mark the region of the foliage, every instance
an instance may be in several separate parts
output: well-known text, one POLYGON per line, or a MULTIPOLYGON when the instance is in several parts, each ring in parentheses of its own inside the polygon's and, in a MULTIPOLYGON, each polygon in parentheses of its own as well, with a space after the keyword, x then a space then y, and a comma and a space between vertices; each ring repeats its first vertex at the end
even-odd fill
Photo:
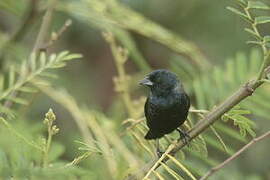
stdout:
MULTIPOLYGON (((193 40, 188 40, 157 23, 116 0, 83 0, 58 2, 56 10, 74 17, 79 21, 86 24, 88 28, 95 27, 102 33, 103 37, 110 47, 114 59, 117 75, 111 78, 114 84, 114 89, 117 94, 111 108, 115 113, 109 113, 84 103, 62 86, 57 85, 57 80, 65 78, 56 73, 70 63, 71 67, 76 66, 70 61, 81 58, 80 54, 71 53, 66 50, 51 54, 51 49, 41 47, 37 52, 24 56, 30 50, 26 50, 22 42, 17 42, 8 35, 0 32, 1 43, 0 52, 2 63, 0 77, 0 178, 29 179, 129 179, 129 175, 139 171, 138 178, 149 179, 196 179, 204 174, 207 169, 218 164, 222 158, 230 156, 259 131, 256 121, 269 119, 268 111, 270 107, 269 85, 261 87, 250 97, 233 108, 222 116, 220 121, 210 126, 209 131, 201 134, 174 155, 168 154, 177 142, 178 134, 174 133, 165 136, 161 141, 161 148, 167 151, 157 161, 154 142, 144 140, 144 136, 147 130, 143 113, 145 96, 139 96, 134 84, 144 74, 153 68, 140 51, 131 31, 161 44, 182 57, 175 56, 169 60, 169 69, 178 74, 185 83, 185 87, 192 98, 192 107, 188 120, 183 127, 188 131, 192 129, 200 119, 206 117, 208 113, 233 92, 250 80, 261 80, 269 83, 269 73, 264 76, 264 69, 268 64, 270 41, 270 35, 260 32, 260 27, 270 23, 270 17, 266 14, 260 14, 261 11, 269 13, 270 8, 268 4, 258 1, 237 0, 238 8, 228 7, 227 9, 244 19, 249 27, 244 30, 254 38, 246 43, 259 45, 260 49, 252 48, 249 52, 239 51, 234 58, 225 59, 223 63, 212 65, 193 40), (66 143, 61 137, 65 130, 61 128, 61 123, 70 124, 73 119, 78 132, 66 133, 71 135, 72 142, 66 143), (36 113, 40 118, 43 111, 47 110, 46 103, 56 106, 45 114, 44 123, 33 118, 36 113), (15 55, 20 63, 9 59, 13 56, 8 47, 24 53, 15 55), (139 70, 132 73, 126 67, 131 60, 139 70), (144 165, 154 160, 156 162, 147 172, 143 172, 144 165), (42 95, 40 110, 36 108, 38 99, 29 98, 37 95, 42 95), (166 164, 163 159, 169 160, 166 164)), ((0 4, 0 10, 13 14, 20 20, 23 15, 26 7, 18 5, 22 2, 15 3, 8 0, 2 0, 0 4)), ((41 1, 38 5, 44 7, 38 10, 48 9, 47 2, 41 1)), ((58 40, 53 32, 50 43, 58 40)), ((237 176, 245 178, 249 176, 238 172, 237 176)), ((76 77, 79 82, 82 77, 76 77)), ((226 172, 222 177, 227 177, 226 172)))

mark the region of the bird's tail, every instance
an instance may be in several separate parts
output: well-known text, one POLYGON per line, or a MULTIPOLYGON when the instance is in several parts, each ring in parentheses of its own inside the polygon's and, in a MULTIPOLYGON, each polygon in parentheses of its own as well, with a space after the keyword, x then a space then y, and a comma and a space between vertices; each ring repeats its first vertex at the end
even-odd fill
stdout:
POLYGON ((162 137, 162 135, 161 134, 157 134, 155 133, 151 130, 149 130, 145 136, 144 138, 148 140, 155 139, 162 137))

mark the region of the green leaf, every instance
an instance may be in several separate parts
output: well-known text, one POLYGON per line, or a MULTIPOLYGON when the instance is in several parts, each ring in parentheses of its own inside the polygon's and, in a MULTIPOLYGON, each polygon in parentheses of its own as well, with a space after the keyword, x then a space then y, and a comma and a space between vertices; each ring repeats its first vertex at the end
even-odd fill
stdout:
POLYGON ((55 79, 59 77, 58 76, 54 74, 46 72, 42 72, 41 74, 40 72, 40 76, 42 76, 55 79))
POLYGON ((246 0, 237 0, 240 5, 246 6, 247 4, 246 0))
POLYGON ((247 44, 252 44, 259 45, 263 44, 259 41, 247 41, 247 44))
MULTIPOLYGON (((154 170, 152 171, 155 176, 160 180, 165 180, 164 176, 163 178, 161 174, 154 170)), ((150 178, 146 178, 146 180, 150 180, 150 178)))
POLYGON ((56 54, 51 54, 49 58, 49 62, 54 63, 55 62, 57 58, 56 54))
POLYGON ((174 163, 176 165, 186 173, 192 180, 196 180, 196 179, 188 169, 178 160, 174 157, 169 154, 166 154, 168 158, 170 158, 174 163))
POLYGON ((244 30, 253 36, 257 39, 260 40, 261 38, 261 37, 257 35, 254 31, 248 28, 245 28, 244 30))
POLYGON ((227 9, 234 13, 247 20, 249 20, 248 16, 243 13, 237 9, 236 9, 232 7, 227 7, 227 9))
POLYGON ((261 17, 256 17, 255 19, 255 23, 258 24, 262 24, 269 23, 270 21, 270 16, 259 16, 261 17))
POLYGON ((264 36, 263 40, 265 41, 263 42, 270 42, 270 35, 266 35, 268 36, 264 36))
POLYGON ((37 89, 27 86, 24 86, 20 88, 19 87, 18 91, 30 93, 34 93, 37 92, 37 89))
POLYGON ((255 123, 243 115, 248 114, 250 114, 250 112, 248 111, 237 109, 233 109, 223 116, 228 116, 229 118, 230 119, 234 121, 234 125, 239 126, 237 127, 241 130, 240 131, 241 136, 245 137, 248 132, 251 136, 253 136, 255 135, 255 133, 252 129, 255 125, 255 123))
POLYGON ((57 57, 58 60, 62 60, 63 58, 69 54, 69 51, 62 51, 57 57))
POLYGON ((80 54, 70 54, 66 56, 61 59, 63 61, 68 61, 69 60, 82 58, 82 55, 80 54))
POLYGON ((206 143, 203 137, 201 135, 197 137, 192 141, 190 143, 189 150, 191 151, 200 153, 202 156, 206 157, 208 156, 208 152, 207 148, 206 143))
POLYGON ((220 143, 224 149, 225 152, 229 152, 228 151, 227 149, 228 149, 224 141, 220 135, 219 134, 214 127, 215 126, 210 126, 210 127, 214 134, 217 138, 220 143))
POLYGON ((216 129, 225 134, 231 138, 236 139, 238 141, 245 143, 247 142, 245 138, 238 134, 240 133, 236 130, 232 128, 227 126, 226 124, 222 123, 216 123, 215 126, 216 129))
POLYGON ((270 9, 270 7, 262 2, 258 1, 248 1, 248 8, 253 9, 262 9, 266 10, 270 9))
POLYGON ((222 152, 226 153, 230 155, 234 154, 234 150, 230 147, 227 147, 227 151, 225 151, 223 147, 218 143, 217 142, 216 138, 213 137, 208 135, 203 136, 205 137, 205 142, 206 140, 207 145, 215 148, 222 152))
POLYGON ((7 97, 6 99, 13 102, 18 104, 27 105, 28 103, 26 100, 18 97, 7 97))
POLYGON ((160 162, 161 166, 165 167, 164 168, 174 179, 179 180, 183 180, 183 178, 179 175, 172 169, 164 163, 162 162, 160 162))
POLYGON ((60 68, 65 66, 67 64, 63 63, 58 63, 54 65, 49 68, 60 68))

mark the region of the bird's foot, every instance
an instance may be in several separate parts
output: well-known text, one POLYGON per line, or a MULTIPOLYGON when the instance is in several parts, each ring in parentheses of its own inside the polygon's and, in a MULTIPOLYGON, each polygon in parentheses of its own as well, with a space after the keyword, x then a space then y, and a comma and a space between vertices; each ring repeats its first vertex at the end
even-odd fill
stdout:
POLYGON ((161 151, 159 148, 158 150, 157 148, 156 153, 159 159, 164 153, 164 151, 161 151))
POLYGON ((177 129, 178 133, 179 131, 180 137, 178 140, 178 141, 182 140, 185 145, 186 143, 189 147, 189 142, 191 138, 188 133, 187 133, 184 131, 180 129, 177 129))

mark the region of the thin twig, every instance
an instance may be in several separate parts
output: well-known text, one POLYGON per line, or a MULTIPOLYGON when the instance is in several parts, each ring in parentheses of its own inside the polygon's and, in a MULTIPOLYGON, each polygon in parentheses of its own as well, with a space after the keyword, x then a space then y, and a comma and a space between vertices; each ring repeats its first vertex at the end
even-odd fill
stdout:
POLYGON ((52 35, 48 43, 44 45, 43 44, 42 50, 46 50, 45 51, 57 41, 60 37, 67 29, 70 25, 71 27, 72 21, 73 20, 68 19, 60 29, 58 32, 52 34, 52 35))
POLYGON ((54 9, 54 8, 56 4, 57 0, 51 0, 51 1, 47 10, 43 18, 43 20, 35 43, 33 48, 32 53, 37 53, 45 42, 46 37, 48 34, 49 29, 51 22, 54 9))
POLYGON ((74 166, 78 164, 83 160, 87 159, 89 156, 93 154, 93 152, 89 152, 91 151, 87 152, 86 152, 82 155, 76 158, 71 162, 65 165, 64 167, 66 168, 67 167, 74 166))
MULTIPOLYGON (((220 119, 220 117, 231 109, 236 105, 249 96, 254 92, 254 90, 263 84, 263 82, 259 81, 254 82, 253 80, 253 82, 249 82, 247 83, 239 89, 232 95, 226 99, 226 100, 207 114, 206 113, 205 117, 201 120, 188 132, 191 140, 198 136, 215 122, 220 119)), ((157 166, 157 160, 155 160, 150 162, 146 165, 140 170, 139 174, 146 173, 155 165, 155 169, 159 167, 160 166, 159 162, 157 166)), ((169 155, 174 155, 186 145, 187 144, 180 141, 179 141, 174 148, 170 150, 169 155)), ((137 179, 137 174, 134 174, 129 176, 128 175, 127 179, 137 179)), ((162 162, 166 162, 170 159, 165 157, 162 162)))
POLYGON ((255 138, 243 147, 237 152, 232 156, 227 159, 223 162, 210 170, 202 177, 201 176, 200 180, 205 180, 210 176, 214 174, 216 172, 222 168, 227 164, 236 158, 242 153, 246 150, 251 146, 260 141, 268 137, 269 135, 270 137, 270 131, 267 132, 260 136, 256 138, 255 138))

